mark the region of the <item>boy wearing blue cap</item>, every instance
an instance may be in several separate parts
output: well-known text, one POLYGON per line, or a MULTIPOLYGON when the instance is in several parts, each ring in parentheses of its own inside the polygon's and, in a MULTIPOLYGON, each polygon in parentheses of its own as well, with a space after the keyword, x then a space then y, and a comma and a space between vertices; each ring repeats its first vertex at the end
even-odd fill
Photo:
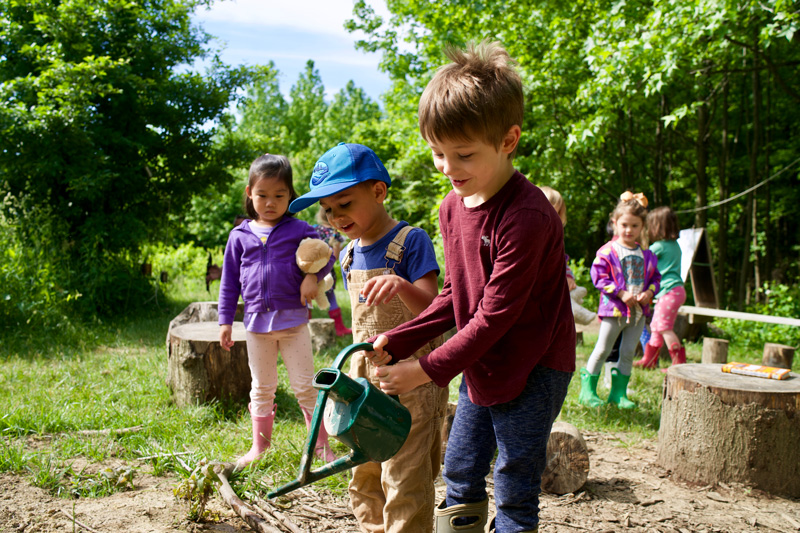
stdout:
MULTIPOLYGON (((353 342, 363 342, 411 319, 424 310, 438 293, 437 277, 439 270, 431 240, 425 231, 394 220, 386 210, 384 204, 391 179, 383 164, 372 150, 363 145, 340 143, 317 161, 310 180, 310 192, 293 201, 289 211, 297 212, 319 201, 330 224, 346 235, 352 242, 340 253, 342 276, 351 299, 353 342)), ((431 532, 435 501, 434 482, 441 466, 441 428, 449 391, 430 382, 405 392, 399 398, 412 415, 412 426, 406 442, 394 457, 382 463, 368 463, 355 467, 349 487, 352 508, 362 531, 372 533, 431 532)), ((373 366, 360 351, 352 356, 350 377, 363 377, 380 386, 373 366)), ((441 344, 441 336, 425 344, 410 357, 417 359, 429 353, 441 344)))

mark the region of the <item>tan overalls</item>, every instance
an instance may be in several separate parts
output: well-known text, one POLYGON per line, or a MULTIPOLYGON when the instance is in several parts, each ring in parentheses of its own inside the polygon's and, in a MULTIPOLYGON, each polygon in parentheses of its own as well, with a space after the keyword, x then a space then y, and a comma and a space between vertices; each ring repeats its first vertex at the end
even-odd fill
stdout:
MULTIPOLYGON (((434 482, 439 473, 441 464, 441 427, 448 399, 448 390, 429 382, 405 394, 400 395, 400 402, 409 409, 412 417, 412 426, 406 442, 394 457, 381 463, 369 462, 355 467, 349 487, 352 509, 364 533, 423 533, 432 531, 435 501, 434 482)), ((412 226, 404 226, 386 248, 386 267, 367 270, 351 270, 354 242, 349 243, 342 271, 347 280, 347 288, 351 299, 353 339, 355 343, 364 342, 371 337, 387 331, 415 317, 398 296, 388 303, 370 307, 359 301, 361 288, 373 277, 394 273, 394 266, 402 261, 405 239, 412 226)), ((363 377, 379 387, 374 365, 368 361, 362 352, 357 352, 351 359, 350 377, 363 377)), ((411 356, 414 360, 428 353, 441 344, 441 338, 436 338, 411 356)))

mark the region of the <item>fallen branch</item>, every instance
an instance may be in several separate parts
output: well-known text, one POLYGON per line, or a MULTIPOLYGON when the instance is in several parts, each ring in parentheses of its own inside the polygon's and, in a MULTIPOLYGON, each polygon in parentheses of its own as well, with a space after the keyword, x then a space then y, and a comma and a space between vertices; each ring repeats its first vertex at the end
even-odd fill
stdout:
POLYGON ((100 532, 80 522, 72 515, 61 508, 60 512, 66 516, 76 525, 92 533, 100 533, 100 532))
POLYGON ((220 464, 220 468, 215 469, 221 484, 219 489, 220 495, 230 506, 245 522, 250 527, 254 530, 260 533, 282 533, 273 527, 264 520, 261 515, 254 511, 243 501, 236 495, 229 483, 228 477, 235 467, 235 463, 220 464))

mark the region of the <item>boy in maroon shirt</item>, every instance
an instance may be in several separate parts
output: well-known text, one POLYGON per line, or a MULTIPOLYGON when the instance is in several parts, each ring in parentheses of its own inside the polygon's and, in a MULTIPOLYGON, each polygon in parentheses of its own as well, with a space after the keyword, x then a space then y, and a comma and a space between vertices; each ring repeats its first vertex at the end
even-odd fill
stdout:
POLYGON ((520 136, 523 113, 522 83, 506 51, 497 43, 483 42, 464 51, 451 49, 446 52, 453 62, 441 68, 423 92, 419 106, 420 132, 431 148, 436 168, 449 179, 453 187, 440 206, 439 220, 444 242, 446 272, 443 290, 418 317, 376 338, 368 357, 379 366, 376 371, 385 393, 401 394, 431 380, 442 387, 463 371, 458 405, 445 456, 446 499, 435 509, 436 532, 482 531, 489 512, 485 478, 497 449, 494 478, 497 513, 491 529, 500 532, 538 531, 538 500, 550 429, 561 408, 575 365, 575 332, 563 260, 563 224, 543 193, 512 166, 520 136), (415 361, 405 359, 421 345, 455 326, 458 332, 441 347, 415 361))

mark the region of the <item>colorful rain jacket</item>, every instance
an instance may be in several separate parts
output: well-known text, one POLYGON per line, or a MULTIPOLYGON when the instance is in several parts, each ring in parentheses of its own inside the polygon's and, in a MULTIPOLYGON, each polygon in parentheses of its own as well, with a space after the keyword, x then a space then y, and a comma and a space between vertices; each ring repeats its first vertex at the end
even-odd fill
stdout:
MULTIPOLYGON (((592 282, 601 293, 601 297, 597 314, 599 318, 612 317, 627 317, 629 313, 628 308, 617 295, 627 288, 620 260, 610 241, 599 248, 590 270, 592 282)), ((651 290, 656 295, 659 290, 661 276, 657 268, 657 257, 649 250, 642 250, 644 261, 644 290, 651 290)), ((651 316, 650 305, 642 305, 642 310, 645 316, 651 316)))

